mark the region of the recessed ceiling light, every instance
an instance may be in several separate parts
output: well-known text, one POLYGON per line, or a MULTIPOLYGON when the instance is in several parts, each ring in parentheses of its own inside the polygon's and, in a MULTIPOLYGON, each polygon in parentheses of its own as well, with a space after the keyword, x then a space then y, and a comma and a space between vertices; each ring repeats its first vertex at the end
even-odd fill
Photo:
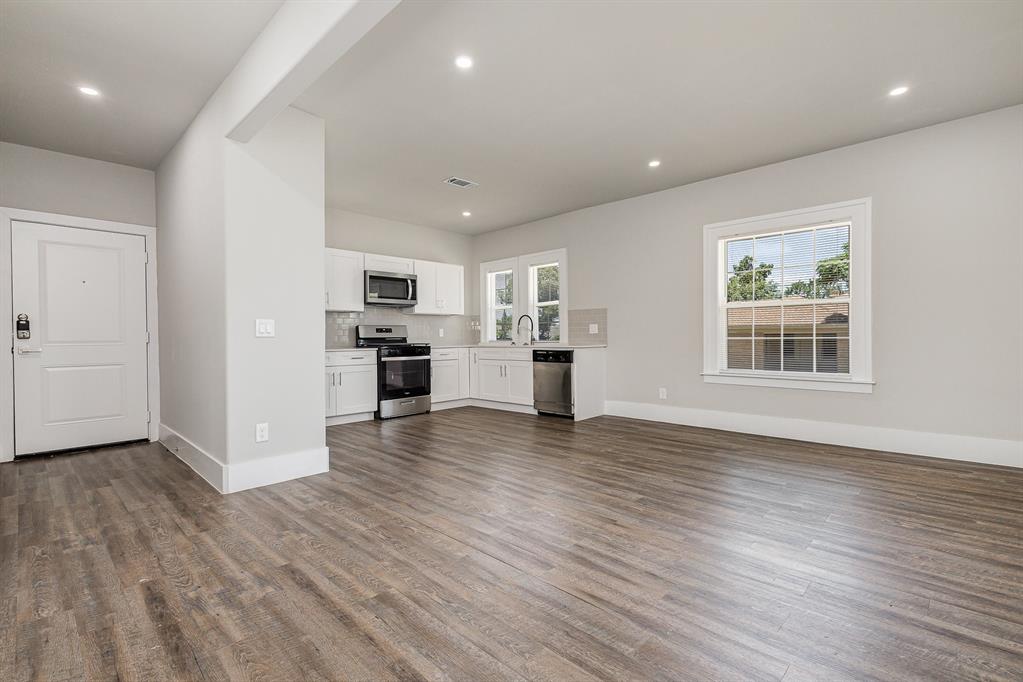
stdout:
POLYGON ((651 168, 655 168, 660 166, 661 163, 660 160, 655 159, 648 162, 648 166, 651 168))
POLYGON ((455 65, 459 68, 465 70, 470 68, 473 66, 473 62, 472 58, 466 55, 460 55, 455 60, 455 65))
POLYGON ((463 211, 462 214, 463 217, 471 217, 472 213, 469 211, 463 211))
POLYGON ((893 97, 898 96, 905 94, 909 90, 908 86, 899 86, 889 91, 888 95, 893 97))
POLYGON ((81 86, 78 88, 81 93, 86 95, 95 97, 100 95, 100 92, 96 89, 92 87, 86 86, 81 86))

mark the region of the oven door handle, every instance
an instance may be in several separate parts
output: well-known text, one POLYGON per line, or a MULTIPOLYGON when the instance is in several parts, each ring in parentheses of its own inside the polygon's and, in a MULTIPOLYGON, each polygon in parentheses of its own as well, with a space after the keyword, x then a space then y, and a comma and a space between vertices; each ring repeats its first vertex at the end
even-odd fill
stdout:
POLYGON ((417 361, 429 361, 432 357, 428 355, 426 356, 414 356, 392 357, 381 358, 380 361, 383 362, 394 362, 417 361))

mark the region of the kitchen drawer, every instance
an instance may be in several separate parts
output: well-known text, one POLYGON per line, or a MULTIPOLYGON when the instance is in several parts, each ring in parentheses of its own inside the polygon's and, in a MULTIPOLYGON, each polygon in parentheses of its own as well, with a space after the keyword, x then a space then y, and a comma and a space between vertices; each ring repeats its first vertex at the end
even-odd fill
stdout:
POLYGON ((462 349, 456 348, 448 348, 444 349, 434 348, 431 351, 431 358, 434 360, 457 360, 462 349))
POLYGON ((326 366, 375 365, 377 360, 375 349, 362 350, 342 351, 330 351, 326 353, 326 366))
POLYGON ((532 348, 520 347, 512 347, 504 348, 497 347, 493 348, 480 348, 476 351, 480 360, 532 361, 532 348))

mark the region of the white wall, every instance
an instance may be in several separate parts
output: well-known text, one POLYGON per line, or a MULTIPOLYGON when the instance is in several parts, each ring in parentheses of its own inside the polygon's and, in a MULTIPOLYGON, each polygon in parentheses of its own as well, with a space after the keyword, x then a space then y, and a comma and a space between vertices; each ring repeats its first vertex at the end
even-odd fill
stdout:
POLYGON ((336 208, 328 208, 326 220, 326 246, 364 252, 465 265, 468 285, 472 237, 459 233, 367 215, 336 208))
POLYGON ((157 168, 157 244, 158 248, 161 393, 162 425, 173 430, 220 464, 227 463, 226 414, 226 315, 224 153, 223 131, 215 111, 205 107, 157 168))
POLYGON ((0 206, 32 210, 151 226, 156 225, 155 176, 153 171, 4 142, 0 142, 0 206))
POLYGON ((276 94, 317 76, 395 4, 350 2, 337 3, 286 2, 221 85, 157 169, 160 294, 162 401, 165 406, 161 435, 170 448, 218 488, 228 492, 326 471, 329 462, 323 425, 324 134, 322 121, 281 104, 276 94), (277 337, 255 340, 254 321, 257 317, 277 320, 277 337), (270 422, 270 441, 255 444, 255 423, 270 422), (246 125, 245 142, 226 139, 241 117, 246 125), (259 109, 260 126, 244 112, 259 109))
POLYGON ((326 447, 323 417, 324 258, 324 162, 325 136, 323 120, 289 107, 247 143, 226 142, 227 308, 227 364, 228 448, 231 465, 255 459, 326 447), (276 323, 276 338, 255 338, 254 319, 271 317, 276 323), (263 443, 254 442, 254 424, 269 422, 271 441, 263 443))
MULTIPOLYGON (((835 150, 484 234, 473 241, 473 271, 485 260, 567 246, 572 308, 607 307, 611 344, 608 350, 608 400, 770 416, 1017 441, 1023 438, 1023 287, 1020 282, 1023 247, 1023 105, 835 150), (873 340, 875 391, 870 395, 704 384, 702 380, 702 229, 705 224, 852 199, 873 196, 873 340), (656 400, 659 386, 668 387, 669 401, 656 400)), ((473 291, 473 310, 478 309, 478 284, 473 291)))

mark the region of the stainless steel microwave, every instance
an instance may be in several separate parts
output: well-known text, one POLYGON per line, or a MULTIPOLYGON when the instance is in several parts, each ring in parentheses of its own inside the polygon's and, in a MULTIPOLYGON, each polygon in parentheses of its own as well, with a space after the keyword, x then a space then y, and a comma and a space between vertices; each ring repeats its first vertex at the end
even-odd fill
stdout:
POLYGON ((413 274, 376 271, 366 270, 365 275, 365 303, 371 305, 381 305, 405 307, 415 306, 417 302, 417 276, 413 274))

